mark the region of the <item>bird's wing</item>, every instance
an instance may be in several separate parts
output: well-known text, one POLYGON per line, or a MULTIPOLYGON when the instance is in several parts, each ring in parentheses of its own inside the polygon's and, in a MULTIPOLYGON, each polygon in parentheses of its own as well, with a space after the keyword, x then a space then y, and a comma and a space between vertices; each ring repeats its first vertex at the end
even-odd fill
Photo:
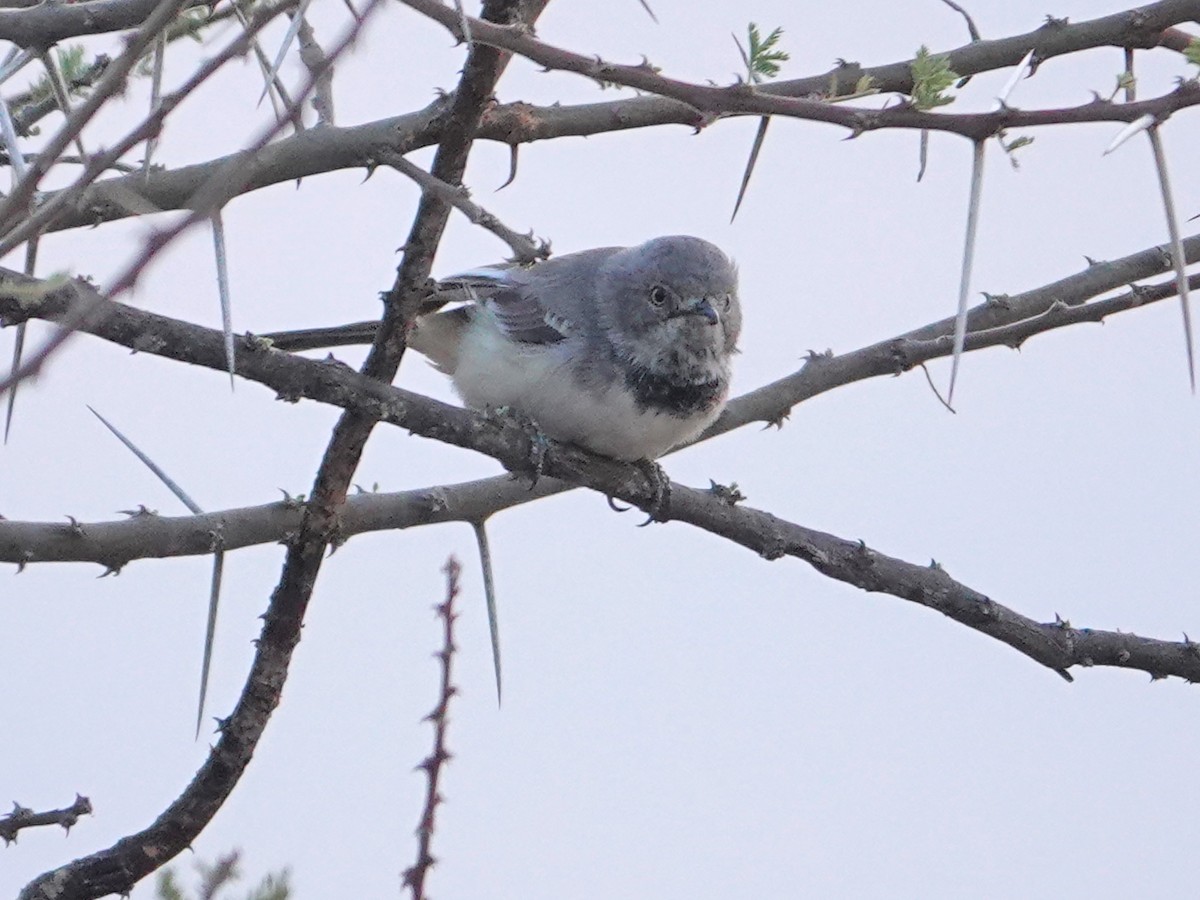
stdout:
POLYGON ((523 343, 544 344, 559 342, 579 332, 583 306, 593 302, 597 270, 616 248, 602 248, 563 256, 527 267, 507 266, 482 267, 442 280, 440 287, 464 296, 487 310, 501 330, 512 340, 523 343))

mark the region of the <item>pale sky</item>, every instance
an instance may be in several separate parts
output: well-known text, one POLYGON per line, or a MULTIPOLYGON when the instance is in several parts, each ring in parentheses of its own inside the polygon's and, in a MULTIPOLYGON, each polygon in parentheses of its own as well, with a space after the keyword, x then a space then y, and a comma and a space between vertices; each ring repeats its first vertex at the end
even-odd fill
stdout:
MULTIPOLYGON (((396 897, 400 872, 413 863, 431 729, 420 721, 435 704, 444 559, 455 553, 465 566, 454 699, 429 893, 436 898, 799 897, 887 898, 1185 896, 1195 892, 1196 688, 1127 671, 1077 668, 1073 685, 1006 646, 920 607, 832 582, 793 558, 772 562, 681 523, 644 527, 582 490, 499 514, 491 523, 505 668, 505 705, 497 710, 478 563, 469 527, 452 525, 355 537, 324 566, 281 703, 240 786, 194 847, 203 861, 240 847, 249 878, 290 866, 296 897, 396 897)), ((918 372, 847 386, 797 407, 781 431, 747 428, 669 457, 664 468, 683 485, 737 482, 749 504, 921 565, 935 558, 953 577, 1032 618, 1175 640, 1200 634, 1200 406, 1189 391, 1177 301, 965 357, 951 415, 918 372)), ((746 119, 525 145, 516 182, 504 190, 507 148, 478 144, 466 179, 475 199, 516 230, 532 229, 559 253, 686 232, 716 242, 739 262, 745 323, 735 394, 795 371, 807 350, 848 352, 954 312, 971 155, 966 140, 935 134, 920 185, 916 133, 871 133, 851 142, 834 126, 776 120, 738 220, 728 219, 757 121, 746 119)), ((136 561, 109 579, 95 565, 34 565, 18 577, 0 571, 1 799, 44 810, 87 794, 96 810, 72 831, 33 829, 0 854, 0 894, 11 896, 36 875, 148 825, 189 782, 209 743, 192 741, 210 559, 136 561)), ((11 519, 105 521, 140 502, 173 516, 185 510, 85 409, 94 404, 211 511, 307 492, 338 411, 315 403, 281 404, 262 386, 195 369, 80 336, 21 397, 12 439, 0 454, 0 513, 11 519)), ((373 318, 393 275, 418 192, 396 172, 327 174, 249 194, 226 207, 236 330, 263 332, 373 318)), ((544 41, 623 62, 648 58, 672 77, 729 83, 742 66, 729 32, 783 26, 787 78, 824 72, 838 56, 871 66, 965 43, 964 21, 941 2, 655 2, 656 26, 635 1, 585 5, 554 0, 537 28, 544 41)), ((1116 125, 1038 130, 1017 171, 990 145, 974 290, 1013 294, 1079 271, 1086 256, 1114 259, 1167 241, 1148 143, 1140 138, 1103 157, 1116 125)), ((419 108, 454 82, 465 55, 440 27, 397 5, 385 8, 335 79, 338 124, 357 124, 419 108)), ((171 120, 157 160, 172 168, 228 153, 249 141, 269 113, 254 66, 235 65, 171 120)), ((209 699, 211 715, 228 715, 242 686, 284 549, 267 545, 229 555, 209 699)), ((378 426, 355 482, 389 492, 498 474, 495 460, 378 426)), ((156 311, 220 327, 210 237, 197 230, 151 269, 133 300, 156 311)), ((1009 100, 1016 107, 1053 109, 1111 92, 1123 55, 1114 48, 1050 61, 1009 100)), ((103 281, 126 261, 148 223, 132 221, 54 235, 43 242, 38 274, 67 270, 103 281)), ((986 39, 1032 31, 1049 11, 1076 21, 1124 9, 1119 3, 1014 0, 971 9, 986 39)), ((617 97, 585 80, 514 61, 496 92, 502 101, 584 103, 617 97)), ((1197 115, 1185 110, 1162 128, 1181 214, 1200 213, 1197 115)), ((503 259, 508 248, 455 215, 434 267, 437 275, 503 259)), ((1174 53, 1138 53, 1139 95, 1156 97, 1193 72, 1174 53)), ((452 401, 447 381, 414 356, 396 383, 452 401)), ((988 110, 1009 71, 974 78, 953 109, 988 110)), ((318 37, 328 41, 348 18, 341 2, 313 4, 318 37)), ((144 109, 144 84, 111 122, 144 109)), ((944 389, 950 363, 929 366, 944 389)), ((361 350, 336 351, 357 366, 361 350)))

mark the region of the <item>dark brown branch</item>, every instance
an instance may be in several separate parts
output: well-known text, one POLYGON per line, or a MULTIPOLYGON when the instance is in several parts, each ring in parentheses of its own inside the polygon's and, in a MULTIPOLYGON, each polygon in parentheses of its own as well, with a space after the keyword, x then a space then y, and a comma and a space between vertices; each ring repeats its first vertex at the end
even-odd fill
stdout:
MULTIPOLYGON (((403 154, 439 142, 445 104, 437 102, 423 110, 354 127, 314 129, 266 147, 245 165, 245 192, 334 170, 375 167, 383 150, 403 154)), ((949 52, 951 67, 960 74, 968 75, 1017 64, 1030 49, 1036 50, 1040 60, 1102 46, 1151 46, 1159 30, 1200 15, 1200 1, 1158 3, 1132 14, 1128 12, 1076 24, 1045 26, 1029 34, 992 41, 975 42, 949 52)), ((538 107, 519 102, 496 106, 485 112, 477 137, 511 145, 566 136, 581 136, 673 124, 696 127, 704 120, 687 104, 663 97, 643 96, 589 104, 538 107)), ((225 157, 173 170, 101 181, 84 193, 79 203, 60 217, 48 230, 86 227, 136 214, 114 199, 135 190, 159 210, 183 209, 200 185, 233 157, 225 157)), ((792 97, 835 97, 849 95, 864 76, 881 92, 905 92, 912 89, 910 60, 868 68, 848 63, 818 75, 777 82, 757 88, 757 95, 792 97)), ((1094 117, 1086 120, 1132 121, 1129 107, 1110 104, 1103 111, 1092 104, 1077 108, 1075 115, 1094 117)), ((1020 114, 1042 119, 1035 124, 1045 124, 1046 111, 1020 114)))
MULTIPOLYGON (((1189 80, 1167 95, 1142 103, 1117 104, 1099 99, 1083 106, 1056 110, 1023 111, 1004 106, 992 113, 960 114, 925 112, 906 104, 880 109, 859 108, 805 97, 784 96, 778 91, 743 83, 723 88, 691 83, 661 76, 650 64, 619 65, 545 44, 523 29, 494 25, 465 17, 473 40, 501 47, 550 69, 577 73, 605 84, 618 84, 677 100, 698 111, 693 124, 701 128, 715 117, 732 114, 774 115, 839 125, 850 130, 853 136, 869 131, 896 128, 955 133, 977 142, 1011 128, 1082 122, 1129 122, 1149 113, 1160 120, 1183 108, 1200 103, 1200 86, 1189 80)), ((401 0, 440 24, 462 41, 463 18, 454 9, 435 0, 401 0)), ((1185 1, 1160 3, 1160 7, 1189 7, 1200 15, 1200 0, 1185 1)), ((1121 16, 1127 27, 1142 20, 1139 14, 1126 13, 1121 16)), ((1045 25, 1041 32, 1066 26, 1045 25)))
MULTIPOLYGON (((290 546, 288 562, 270 603, 250 673, 232 715, 222 723, 219 740, 190 783, 151 825, 109 847, 48 872, 31 881, 20 893, 21 900, 83 900, 115 893, 127 894, 137 882, 187 848, 218 811, 240 779, 279 700, 292 652, 298 642, 301 620, 327 540, 320 544, 299 539, 290 546), (291 565, 299 557, 303 565, 291 565), (318 558, 312 566, 314 550, 318 558)), ((108 290, 114 294, 133 283, 150 258, 208 209, 217 208, 226 200, 225 190, 236 192, 241 187, 240 174, 232 165, 200 190, 193 201, 195 209, 185 220, 152 236, 141 253, 108 290)), ((379 2, 372 0, 330 52, 327 63, 331 63, 352 43, 379 2)), ((259 138, 264 145, 282 124, 278 123, 259 138)), ((309 515, 301 525, 301 536, 310 519, 309 515)))
POLYGON ((430 849, 435 827, 437 808, 443 800, 439 790, 440 777, 445 763, 451 759, 445 740, 448 723, 447 716, 450 700, 458 692, 451 679, 452 663, 457 647, 454 641, 454 624, 458 616, 454 609, 454 604, 459 595, 461 566, 452 555, 444 567, 447 578, 446 600, 434 607, 443 624, 443 647, 437 655, 441 669, 439 701, 426 719, 434 725, 434 745, 432 751, 419 766, 427 775, 426 797, 417 831, 418 839, 417 861, 403 873, 402 885, 411 889, 413 900, 425 900, 425 881, 436 860, 430 849))
POLYGON ((20 831, 28 828, 59 824, 66 832, 75 825, 81 815, 90 815, 93 811, 89 798, 78 794, 71 806, 60 809, 38 812, 15 803, 13 811, 7 815, 0 817, 0 838, 5 845, 16 842, 20 831))
MULTIPOLYGON (((672 485, 670 519, 685 521, 751 549, 768 560, 790 555, 805 561, 826 576, 871 592, 887 593, 928 608, 1006 644, 1071 680, 1068 669, 1074 666, 1112 666, 1142 670, 1157 678, 1175 675, 1192 682, 1200 680, 1200 646, 1188 640, 1173 643, 1124 633, 1072 628, 1068 622, 1039 623, 950 578, 939 565, 919 566, 876 552, 861 542, 849 541, 782 520, 766 512, 712 502, 710 493, 672 485)), ((646 498, 623 497, 634 502, 646 498)))

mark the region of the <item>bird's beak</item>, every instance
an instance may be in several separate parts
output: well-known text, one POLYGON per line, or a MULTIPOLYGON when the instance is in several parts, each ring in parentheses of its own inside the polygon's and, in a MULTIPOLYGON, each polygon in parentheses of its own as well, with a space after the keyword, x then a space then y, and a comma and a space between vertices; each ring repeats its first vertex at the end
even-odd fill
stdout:
POLYGON ((708 297, 702 297, 690 298, 683 303, 679 309, 677 315, 699 315, 706 319, 710 325, 717 325, 720 320, 719 314, 708 297))

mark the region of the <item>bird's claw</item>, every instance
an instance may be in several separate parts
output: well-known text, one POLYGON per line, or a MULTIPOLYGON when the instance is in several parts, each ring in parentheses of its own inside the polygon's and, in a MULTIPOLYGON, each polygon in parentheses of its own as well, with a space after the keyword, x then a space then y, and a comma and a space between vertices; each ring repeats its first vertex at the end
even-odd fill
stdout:
POLYGON ((668 522, 670 505, 671 487, 669 478, 664 470, 655 460, 645 459, 636 463, 649 483, 652 493, 652 498, 647 511, 649 517, 638 527, 644 527, 654 522, 668 522))
POLYGON ((628 506, 620 506, 612 495, 606 495, 606 501, 608 505, 614 512, 621 513, 627 512, 632 508, 628 506))
POLYGON ((544 472, 547 455, 550 447, 550 440, 535 421, 519 410, 511 407, 502 407, 494 411, 496 415, 506 417, 521 428, 529 443, 528 469, 527 473, 531 480, 530 489, 532 490, 537 484, 544 472))

